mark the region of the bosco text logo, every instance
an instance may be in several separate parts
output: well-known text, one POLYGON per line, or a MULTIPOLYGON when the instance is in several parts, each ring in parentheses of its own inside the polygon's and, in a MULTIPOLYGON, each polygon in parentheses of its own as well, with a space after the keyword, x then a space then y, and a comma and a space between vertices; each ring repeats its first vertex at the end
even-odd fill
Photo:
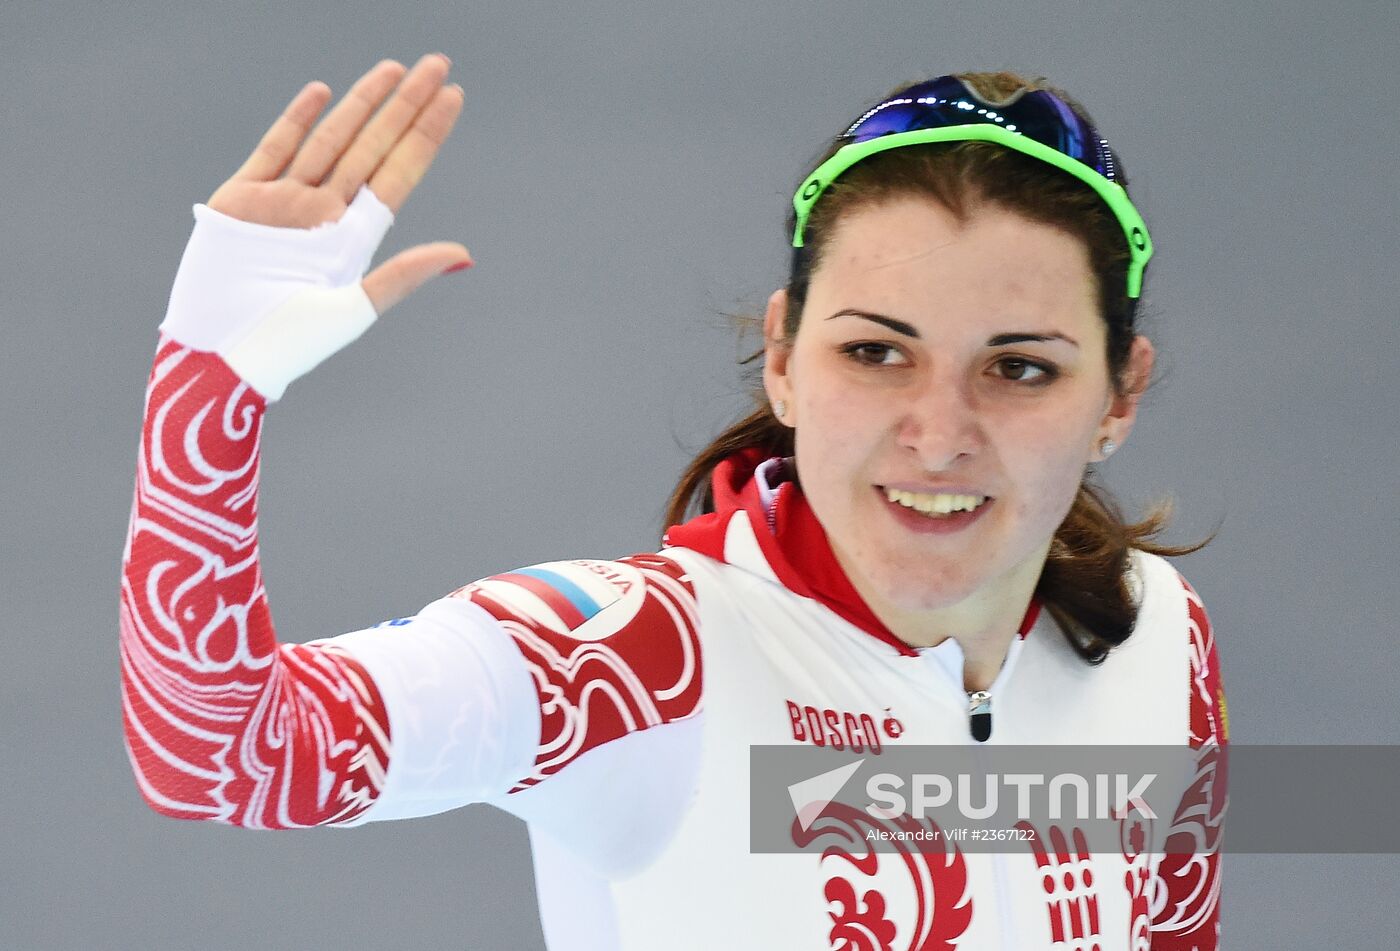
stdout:
POLYGON ((798 704, 788 699, 786 703, 792 736, 795 741, 856 753, 868 752, 879 755, 883 748, 883 738, 896 739, 903 734, 903 725, 888 711, 879 730, 873 716, 867 713, 858 713, 798 704))

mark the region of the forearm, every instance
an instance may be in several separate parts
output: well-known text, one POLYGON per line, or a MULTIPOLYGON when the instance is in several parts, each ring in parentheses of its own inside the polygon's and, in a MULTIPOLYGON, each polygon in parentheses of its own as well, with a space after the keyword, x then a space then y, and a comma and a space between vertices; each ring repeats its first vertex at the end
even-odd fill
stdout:
POLYGON ((161 342, 149 382, 133 509, 124 558, 121 612, 122 695, 127 747, 142 795, 161 814, 263 828, 306 826, 351 820, 376 799, 387 765, 389 727, 378 692, 359 664, 345 652, 326 646, 277 645, 258 562, 256 515, 260 439, 266 402, 235 375, 217 354, 187 348, 168 337, 161 342))
MULTIPOLYGON (((256 526, 259 444, 264 410, 289 384, 362 334, 379 315, 436 274, 471 262, 465 248, 449 241, 410 247, 366 274, 380 242, 450 131, 462 106, 461 88, 445 86, 447 58, 430 54, 408 71, 392 60, 379 63, 307 138, 327 99, 324 84, 309 83, 293 98, 240 168, 194 211, 196 224, 177 272, 148 389, 134 504, 124 556, 121 613, 122 694, 127 745, 142 794, 161 813, 263 828, 347 822, 364 815, 386 784, 390 737, 387 706, 363 659, 378 648, 357 635, 301 645, 278 645, 258 564, 256 526)), ((395 693, 410 748, 416 694, 395 693)), ((423 649, 407 652, 432 669, 452 662, 423 649)), ((471 650, 457 667, 473 671, 471 650)), ((483 716, 482 732, 498 724, 483 716)))

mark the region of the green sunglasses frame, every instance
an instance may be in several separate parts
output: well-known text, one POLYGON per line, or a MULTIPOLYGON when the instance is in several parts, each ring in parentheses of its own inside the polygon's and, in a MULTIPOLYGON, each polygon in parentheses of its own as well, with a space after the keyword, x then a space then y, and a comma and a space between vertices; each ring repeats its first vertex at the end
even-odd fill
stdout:
POLYGON ((1143 271, 1153 253, 1153 245, 1144 221, 1122 187, 1081 162, 1022 134, 991 125, 974 124, 892 133, 844 146, 814 170, 793 197, 796 219, 792 247, 803 248, 805 228, 813 207, 825 190, 840 174, 869 156, 894 148, 928 143, 977 140, 993 142, 1023 153, 1057 167, 1089 185, 1108 204, 1122 227, 1131 255, 1127 276, 1127 295, 1135 300, 1140 297, 1143 271))

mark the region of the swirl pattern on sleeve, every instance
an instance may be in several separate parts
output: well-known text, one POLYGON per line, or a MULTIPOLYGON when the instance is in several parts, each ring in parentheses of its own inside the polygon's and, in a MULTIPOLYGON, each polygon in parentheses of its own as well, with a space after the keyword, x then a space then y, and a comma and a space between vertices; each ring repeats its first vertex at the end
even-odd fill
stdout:
POLYGON ((288 828, 347 822, 367 809, 383 787, 389 752, 389 726, 382 698, 362 666, 334 645, 277 644, 258 561, 256 514, 260 437, 266 402, 213 353, 189 349, 167 338, 159 346, 149 382, 134 501, 123 564, 120 623, 123 713, 127 748, 141 793, 151 807, 164 815, 259 828, 288 828))
POLYGON ((639 554, 612 561, 577 560, 544 564, 473 582, 450 595, 470 600, 493 614, 516 643, 534 679, 540 705, 541 735, 533 773, 520 779, 512 792, 533 786, 593 748, 636 731, 694 716, 700 711, 702 666, 694 588, 681 565, 661 554, 639 554))

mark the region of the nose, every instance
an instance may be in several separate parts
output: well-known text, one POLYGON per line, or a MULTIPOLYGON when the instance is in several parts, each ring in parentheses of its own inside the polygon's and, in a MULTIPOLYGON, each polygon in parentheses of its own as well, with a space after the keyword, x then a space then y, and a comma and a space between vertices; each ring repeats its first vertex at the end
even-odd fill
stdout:
POLYGON ((924 470, 933 473, 950 471, 963 461, 962 457, 976 455, 986 444, 984 422, 970 384, 952 374, 930 374, 922 386, 902 394, 907 400, 897 426, 897 439, 899 447, 915 456, 924 470))

